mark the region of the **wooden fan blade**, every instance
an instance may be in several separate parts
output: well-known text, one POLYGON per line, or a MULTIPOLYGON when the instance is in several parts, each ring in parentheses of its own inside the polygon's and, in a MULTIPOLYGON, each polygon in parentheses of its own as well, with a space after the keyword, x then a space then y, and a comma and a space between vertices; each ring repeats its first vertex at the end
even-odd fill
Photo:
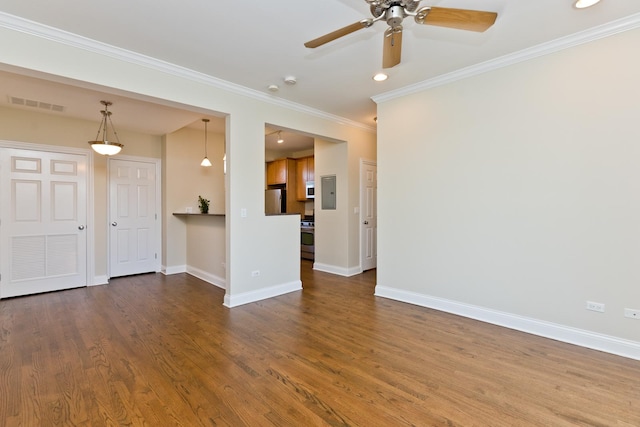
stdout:
POLYGON ((479 32, 483 32, 493 25, 497 17, 497 13, 491 12, 460 9, 435 7, 431 7, 429 12, 424 20, 424 24, 479 32))
POLYGON ((304 46, 308 48, 315 48, 339 38, 366 27, 370 26, 372 24, 367 20, 363 20, 337 30, 305 43, 304 46))
POLYGON ((402 40, 402 31, 396 32, 389 28, 385 33, 384 37, 383 56, 383 68, 391 68, 400 63, 401 62, 402 40))

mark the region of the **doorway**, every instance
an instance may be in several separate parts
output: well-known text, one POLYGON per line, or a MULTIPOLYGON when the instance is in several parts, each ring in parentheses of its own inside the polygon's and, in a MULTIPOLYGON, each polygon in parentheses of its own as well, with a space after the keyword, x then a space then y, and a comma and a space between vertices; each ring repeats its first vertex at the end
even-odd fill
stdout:
POLYGON ((361 160, 360 167, 360 237, 361 241, 360 246, 361 267, 363 272, 377 267, 377 166, 376 162, 367 160, 361 160))
POLYGON ((89 162, 88 155, 10 148, 1 148, 0 153, 0 267, 1 277, 0 298, 32 294, 86 286, 88 282, 87 275, 88 166, 89 162))
POLYGON ((159 215, 160 209, 159 178, 159 159, 142 159, 110 158, 108 163, 109 177, 109 265, 110 277, 115 277, 160 271, 160 248, 161 223, 159 215))

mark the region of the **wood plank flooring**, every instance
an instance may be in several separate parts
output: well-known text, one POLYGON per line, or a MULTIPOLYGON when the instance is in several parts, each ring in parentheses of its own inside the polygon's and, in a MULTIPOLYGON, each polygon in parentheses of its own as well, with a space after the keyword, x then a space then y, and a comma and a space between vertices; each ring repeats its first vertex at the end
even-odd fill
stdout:
POLYGON ((302 261, 303 291, 231 309, 222 306, 224 291, 186 274, 166 276, 152 274, 115 279, 109 285, 17 298, 0 301, 0 426, 505 426, 640 426, 640 362, 549 340, 412 305, 374 297, 375 270, 349 279, 311 270, 309 261, 302 261))

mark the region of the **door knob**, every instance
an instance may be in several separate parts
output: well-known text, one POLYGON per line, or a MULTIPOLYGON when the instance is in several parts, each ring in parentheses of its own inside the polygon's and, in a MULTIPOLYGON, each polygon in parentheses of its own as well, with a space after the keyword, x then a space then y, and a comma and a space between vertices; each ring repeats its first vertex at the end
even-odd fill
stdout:
POLYGON ((78 227, 79 230, 84 230, 85 228, 85 226, 83 225, 81 225, 79 226, 78 227))
POLYGON ((111 225, 113 226, 117 226, 117 222, 114 221, 114 223, 113 221, 111 225))
POLYGON ((368 221, 364 221, 364 224, 367 225, 370 223, 368 221))

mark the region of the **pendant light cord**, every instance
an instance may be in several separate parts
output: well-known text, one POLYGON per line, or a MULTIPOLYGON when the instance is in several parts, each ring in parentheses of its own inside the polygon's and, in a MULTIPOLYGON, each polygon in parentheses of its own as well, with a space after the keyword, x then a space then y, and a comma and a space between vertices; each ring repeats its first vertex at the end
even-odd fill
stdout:
POLYGON ((209 157, 207 155, 207 125, 209 120, 207 119, 208 120, 203 120, 205 124, 205 158, 209 157))
POLYGON ((120 143, 118 135, 116 130, 112 122, 111 117, 111 112, 107 110, 109 103, 103 101, 103 105, 105 105, 105 110, 100 110, 103 117, 96 136, 97 141, 102 129, 103 134, 102 141, 106 143, 108 142, 108 125, 107 120, 111 125, 112 131, 117 143, 120 143))

